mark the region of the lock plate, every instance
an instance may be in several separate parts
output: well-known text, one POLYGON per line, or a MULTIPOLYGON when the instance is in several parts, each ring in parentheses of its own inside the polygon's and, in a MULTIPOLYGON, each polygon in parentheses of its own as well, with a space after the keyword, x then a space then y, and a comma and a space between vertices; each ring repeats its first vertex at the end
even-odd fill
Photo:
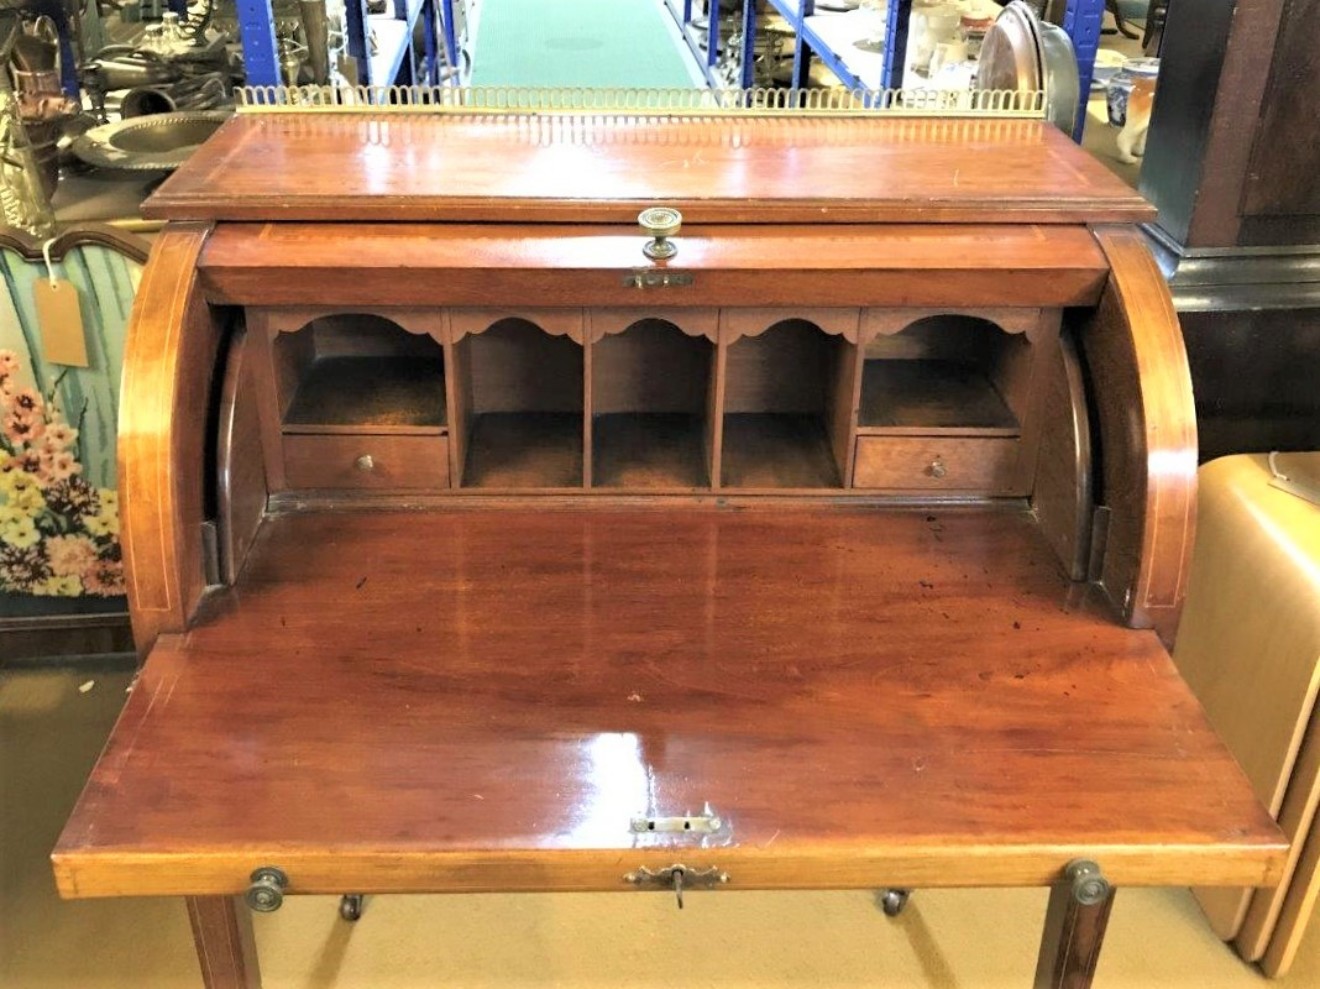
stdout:
POLYGON ((715 834, 723 828, 724 822, 707 804, 702 813, 696 815, 688 814, 680 816, 634 816, 629 824, 633 833, 668 833, 715 834))

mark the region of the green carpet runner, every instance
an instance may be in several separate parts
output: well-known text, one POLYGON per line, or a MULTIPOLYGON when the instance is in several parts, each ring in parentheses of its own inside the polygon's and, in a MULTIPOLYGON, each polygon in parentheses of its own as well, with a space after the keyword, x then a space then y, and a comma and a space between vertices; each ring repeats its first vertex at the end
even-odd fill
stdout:
POLYGON ((558 87, 694 87, 679 38, 664 21, 668 17, 655 0, 483 0, 475 46, 471 82, 473 86, 558 87))

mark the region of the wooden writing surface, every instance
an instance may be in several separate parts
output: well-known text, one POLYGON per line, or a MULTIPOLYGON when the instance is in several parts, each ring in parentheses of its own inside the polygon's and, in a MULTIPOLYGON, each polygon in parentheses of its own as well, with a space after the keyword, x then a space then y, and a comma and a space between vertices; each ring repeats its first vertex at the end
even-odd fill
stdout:
POLYGON ((295 892, 621 888, 625 870, 684 859, 729 870, 735 887, 830 888, 899 884, 962 886, 1047 883, 1072 856, 1097 854, 1117 884, 1173 883, 1194 875, 1223 883, 1262 884, 1276 878, 1283 843, 1153 634, 1125 629, 1062 575, 1026 512, 788 509, 740 512, 658 508, 647 510, 311 513, 267 520, 237 590, 188 634, 161 640, 54 856, 66 895, 239 892, 251 870, 276 855, 295 892), (729 833, 703 841, 631 832, 633 815, 699 810, 707 800, 729 821, 729 833))

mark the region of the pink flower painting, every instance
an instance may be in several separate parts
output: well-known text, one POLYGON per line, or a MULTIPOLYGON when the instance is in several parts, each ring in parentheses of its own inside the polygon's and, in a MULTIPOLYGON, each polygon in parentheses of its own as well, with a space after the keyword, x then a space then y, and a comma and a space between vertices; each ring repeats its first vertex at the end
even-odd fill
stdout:
POLYGON ((112 489, 96 488, 82 478, 83 468, 79 458, 78 429, 68 423, 51 395, 44 396, 18 382, 22 364, 14 352, 0 349, 0 591, 45 596, 115 596, 124 594, 122 558, 118 541, 119 523, 117 494, 112 489))

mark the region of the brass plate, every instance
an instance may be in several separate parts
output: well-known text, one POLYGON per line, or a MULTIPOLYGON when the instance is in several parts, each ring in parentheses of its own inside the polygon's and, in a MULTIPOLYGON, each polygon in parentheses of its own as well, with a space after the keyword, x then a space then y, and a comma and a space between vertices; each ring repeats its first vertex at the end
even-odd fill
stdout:
POLYGON ((979 89, 1010 91, 1022 93, 1040 91, 1044 83, 1038 22, 1033 12, 1019 0, 1014 0, 1001 13, 985 36, 979 60, 977 85, 979 89))

